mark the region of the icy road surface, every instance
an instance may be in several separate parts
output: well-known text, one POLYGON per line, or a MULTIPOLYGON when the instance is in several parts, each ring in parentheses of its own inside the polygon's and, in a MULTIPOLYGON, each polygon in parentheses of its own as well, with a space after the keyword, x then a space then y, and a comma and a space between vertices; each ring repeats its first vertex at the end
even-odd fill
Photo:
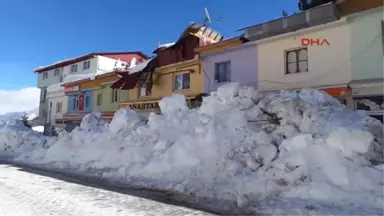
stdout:
POLYGON ((54 216, 58 215, 69 216, 112 216, 119 215, 124 216, 133 215, 137 216, 150 215, 211 215, 203 212, 186 208, 162 203, 142 198, 101 189, 68 182, 57 178, 46 177, 53 174, 48 173, 40 175, 25 171, 21 168, 9 165, 0 165, 0 216, 54 216))

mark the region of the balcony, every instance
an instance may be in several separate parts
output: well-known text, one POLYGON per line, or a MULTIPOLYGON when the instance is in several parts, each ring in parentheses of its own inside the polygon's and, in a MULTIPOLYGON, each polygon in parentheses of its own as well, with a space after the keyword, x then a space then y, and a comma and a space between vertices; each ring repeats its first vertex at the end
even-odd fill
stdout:
POLYGON ((244 37, 252 41, 289 32, 292 32, 301 29, 319 25, 334 21, 340 19, 340 14, 336 4, 326 4, 321 6, 317 7, 298 13, 285 17, 267 22, 241 29, 245 31, 244 37))

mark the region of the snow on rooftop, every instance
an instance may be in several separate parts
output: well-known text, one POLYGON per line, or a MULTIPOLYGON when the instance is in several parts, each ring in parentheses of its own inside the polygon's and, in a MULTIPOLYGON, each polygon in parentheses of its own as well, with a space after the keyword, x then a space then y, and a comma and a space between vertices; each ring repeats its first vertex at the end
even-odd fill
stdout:
POLYGON ((140 63, 134 67, 129 70, 130 75, 131 74, 139 72, 143 70, 153 58, 149 58, 151 59, 148 59, 140 63))
POLYGON ((174 45, 176 43, 174 42, 171 43, 161 44, 157 47, 160 48, 167 48, 174 45))
POLYGON ((34 69, 34 71, 45 68, 50 67, 54 65, 59 64, 64 62, 73 60, 81 57, 85 55, 80 55, 82 56, 78 56, 73 58, 68 58, 63 60, 57 61, 51 64, 43 66, 38 66, 38 67, 34 69))
POLYGON ((69 75, 65 77, 63 82, 57 83, 47 87, 47 92, 51 92, 62 91, 64 90, 64 87, 61 86, 64 84, 74 82, 82 80, 89 79, 93 80, 98 76, 108 73, 110 73, 113 71, 99 71, 98 73, 90 74, 83 74, 69 75))

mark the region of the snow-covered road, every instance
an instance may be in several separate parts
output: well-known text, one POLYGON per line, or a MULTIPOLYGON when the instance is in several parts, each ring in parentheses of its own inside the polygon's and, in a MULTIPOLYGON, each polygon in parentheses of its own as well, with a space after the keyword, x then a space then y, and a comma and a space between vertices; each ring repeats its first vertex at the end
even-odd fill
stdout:
POLYGON ((210 214, 199 211, 177 206, 161 203, 151 200, 129 195, 73 183, 57 178, 47 177, 52 176, 51 172, 46 175, 39 175, 11 165, 0 165, 0 216, 43 216, 47 215, 54 216, 58 215, 69 216, 97 216, 106 215, 110 216, 119 215, 123 216, 132 215, 210 215, 210 214))

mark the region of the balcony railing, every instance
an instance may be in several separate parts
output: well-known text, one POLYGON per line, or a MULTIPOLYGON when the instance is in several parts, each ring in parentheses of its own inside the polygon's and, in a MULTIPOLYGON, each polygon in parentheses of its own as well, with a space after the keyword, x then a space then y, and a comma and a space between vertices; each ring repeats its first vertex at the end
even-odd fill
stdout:
POLYGON ((338 20, 340 17, 339 11, 337 8, 336 4, 327 4, 317 7, 298 13, 282 18, 274 20, 264 23, 245 28, 245 32, 244 37, 250 40, 256 40, 272 36, 294 31, 307 27, 319 25, 338 20))

